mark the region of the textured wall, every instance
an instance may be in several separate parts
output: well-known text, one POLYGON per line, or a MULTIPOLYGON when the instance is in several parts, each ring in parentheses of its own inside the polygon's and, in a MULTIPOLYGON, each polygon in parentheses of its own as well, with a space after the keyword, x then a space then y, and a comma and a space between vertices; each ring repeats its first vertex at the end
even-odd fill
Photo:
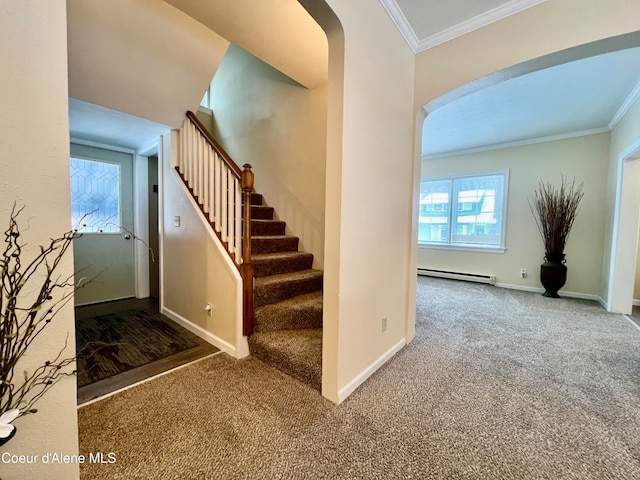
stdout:
MULTIPOLYGON (((69 183, 69 127, 68 123, 66 16, 65 2, 44 2, 37 0, 6 0, 0 4, 0 61, 3 66, 0 82, 2 111, 0 119, 0 224, 4 232, 13 202, 26 207, 20 218, 25 243, 24 256, 32 256, 39 246, 71 229, 71 217, 69 183)), ((50 452, 60 452, 70 455, 78 454, 76 403, 76 379, 70 376, 59 383, 36 405, 40 412, 16 420, 17 434, 9 443, 0 448, 0 453, 41 456, 50 452)), ((55 358, 68 339, 67 357, 75 356, 73 301, 72 297, 28 351, 15 372, 19 378, 24 370, 30 371, 55 358)), ((44 464, 40 461, 34 464, 0 464, 1 477, 17 480, 37 479, 70 480, 79 478, 78 464, 58 465, 44 464)), ((63 278, 73 273, 73 253, 68 251, 57 271, 63 278)))
POLYGON ((215 135, 237 164, 251 163, 255 174, 255 190, 263 195, 268 205, 274 207, 278 218, 287 222, 288 233, 300 237, 300 248, 314 254, 314 267, 322 268, 324 255, 325 165, 326 160, 327 90, 326 85, 310 90, 300 85, 239 47, 231 45, 211 85, 211 107, 214 113, 215 135))

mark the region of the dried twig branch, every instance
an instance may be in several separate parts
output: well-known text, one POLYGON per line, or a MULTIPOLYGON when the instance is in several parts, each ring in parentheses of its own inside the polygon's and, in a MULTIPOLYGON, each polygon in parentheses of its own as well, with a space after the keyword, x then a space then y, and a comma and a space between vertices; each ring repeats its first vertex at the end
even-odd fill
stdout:
POLYGON ((539 187, 533 192, 533 198, 529 200, 529 205, 543 240, 546 254, 563 254, 569 235, 578 212, 580 203, 584 195, 582 182, 577 186, 575 177, 570 183, 563 174, 561 180, 561 185, 557 187, 548 182, 539 181, 539 187))

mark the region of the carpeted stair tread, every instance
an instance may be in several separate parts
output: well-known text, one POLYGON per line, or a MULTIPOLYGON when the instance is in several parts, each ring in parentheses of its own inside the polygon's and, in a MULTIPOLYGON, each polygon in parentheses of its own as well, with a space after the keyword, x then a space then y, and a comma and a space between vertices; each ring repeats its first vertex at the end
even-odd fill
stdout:
POLYGON ((251 205, 251 219, 266 219, 270 220, 273 219, 273 215, 274 211, 273 207, 266 206, 262 205, 251 205))
POLYGON ((251 219, 251 233, 252 237, 257 236, 280 235, 285 235, 286 222, 279 220, 255 219, 251 219))
MULTIPOLYGON (((252 191, 251 196, 250 204, 253 205, 259 206, 263 204, 263 195, 258 193, 253 192, 252 191)), ((242 195, 242 202, 244 205, 244 195, 242 195)))
POLYGON ((252 245, 251 246, 252 255, 292 251, 297 251, 299 242, 298 237, 287 235, 278 235, 256 236, 252 235, 251 238, 252 245))
POLYGON ((323 300, 323 296, 321 291, 312 292, 312 293, 296 296, 280 302, 269 304, 255 309, 254 316, 255 327, 254 332, 296 329, 311 329, 322 328, 323 300))
POLYGON ((254 277, 261 277, 286 273, 303 270, 311 269, 313 262, 313 254, 302 251, 292 251, 290 252, 278 252, 253 255, 252 260, 254 267, 254 277))
POLYGON ((252 355, 261 360, 317 390, 321 390, 322 376, 322 329, 298 329, 294 330, 283 330, 263 332, 256 332, 250 336, 248 340, 252 355))
POLYGON ((322 290, 323 271, 309 269, 301 271, 263 277, 255 278, 254 285, 254 304, 256 308, 265 305, 278 302, 300 295, 322 290))

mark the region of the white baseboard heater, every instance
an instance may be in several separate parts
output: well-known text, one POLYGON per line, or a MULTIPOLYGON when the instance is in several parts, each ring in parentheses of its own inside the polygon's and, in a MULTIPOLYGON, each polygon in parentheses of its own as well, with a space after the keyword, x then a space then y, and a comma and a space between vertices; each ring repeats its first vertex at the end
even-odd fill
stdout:
POLYGON ((468 273, 437 270, 422 268, 418 268, 418 275, 458 280, 495 285, 496 281, 496 277, 491 275, 474 274, 468 273))

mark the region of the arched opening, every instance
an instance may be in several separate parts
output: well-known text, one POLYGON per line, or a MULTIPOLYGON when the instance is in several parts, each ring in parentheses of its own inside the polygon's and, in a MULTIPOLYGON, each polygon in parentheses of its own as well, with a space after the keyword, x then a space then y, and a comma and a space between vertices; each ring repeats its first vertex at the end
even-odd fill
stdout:
POLYGON ((422 148, 422 177, 480 175, 502 169, 509 169, 506 227, 506 251, 481 249, 474 245, 454 251, 432 244, 418 250, 418 267, 494 276, 499 286, 539 292, 538 271, 544 252, 527 200, 541 179, 558 183, 562 174, 585 183, 586 195, 568 245, 569 279, 565 295, 596 300, 612 311, 629 313, 632 304, 637 238, 638 207, 616 208, 616 212, 636 220, 623 220, 628 229, 612 228, 614 191, 618 200, 627 203, 623 179, 633 184, 634 167, 627 159, 633 157, 628 138, 617 140, 628 128, 620 125, 633 123, 633 111, 627 114, 637 97, 637 85, 640 80, 638 65, 640 34, 634 32, 550 54, 497 72, 465 85, 427 103, 423 109, 429 114, 424 122, 422 148), (621 272, 615 244, 625 245, 626 279, 617 281, 615 271, 621 272), (621 155, 628 161, 620 160, 618 185, 612 167, 621 155), (618 290, 624 298, 625 309, 618 307, 618 290), (604 67, 610 61, 617 63, 615 68, 604 67))

